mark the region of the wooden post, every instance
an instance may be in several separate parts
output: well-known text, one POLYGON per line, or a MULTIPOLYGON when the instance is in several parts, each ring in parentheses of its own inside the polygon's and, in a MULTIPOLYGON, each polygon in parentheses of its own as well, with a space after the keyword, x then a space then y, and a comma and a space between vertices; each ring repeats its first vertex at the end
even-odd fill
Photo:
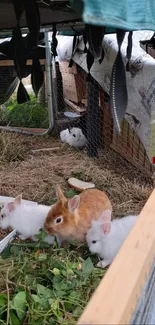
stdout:
POLYGON ((151 195, 144 207, 134 227, 130 233, 111 266, 108 270, 87 306, 78 322, 78 325, 94 324, 96 325, 100 324, 104 325, 129 324, 137 303, 139 297, 140 297, 142 290, 151 268, 155 255, 155 191, 154 189, 151 195))

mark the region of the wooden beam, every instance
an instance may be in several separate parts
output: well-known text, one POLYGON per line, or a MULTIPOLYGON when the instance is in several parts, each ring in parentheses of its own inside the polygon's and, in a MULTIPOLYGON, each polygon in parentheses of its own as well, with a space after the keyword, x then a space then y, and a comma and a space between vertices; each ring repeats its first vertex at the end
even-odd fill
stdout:
MULTIPOLYGON (((0 66, 14 66, 14 61, 12 60, 0 60, 0 66)), ((45 61, 47 60, 44 59, 40 59, 40 61, 41 65, 45 65, 45 61)), ((32 60, 27 60, 27 65, 32 65, 32 60)))
POLYGON ((84 311, 78 322, 79 325, 92 324, 98 325, 99 324, 105 325, 122 324, 129 324, 138 299, 141 293, 155 256, 155 191, 154 189, 151 195, 144 207, 136 223, 114 261, 101 281, 93 296, 84 311))
POLYGON ((86 112, 86 108, 80 107, 75 104, 68 99, 66 98, 64 98, 65 103, 75 111, 75 112, 82 113, 86 112))

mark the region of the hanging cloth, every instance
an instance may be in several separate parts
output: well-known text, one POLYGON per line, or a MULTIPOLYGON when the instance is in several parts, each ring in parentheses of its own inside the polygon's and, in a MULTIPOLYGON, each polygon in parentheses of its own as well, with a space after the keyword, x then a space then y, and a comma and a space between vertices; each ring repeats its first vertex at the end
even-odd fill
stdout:
POLYGON ((86 24, 93 24, 91 25, 110 27, 127 30, 127 31, 140 30, 155 30, 155 1, 151 0, 120 0, 116 1, 112 0, 106 1, 108 0, 83 0, 83 5, 84 6, 80 5, 82 1, 72 0, 73 6, 78 6, 74 3, 78 3, 79 10, 82 10, 83 19, 86 24))

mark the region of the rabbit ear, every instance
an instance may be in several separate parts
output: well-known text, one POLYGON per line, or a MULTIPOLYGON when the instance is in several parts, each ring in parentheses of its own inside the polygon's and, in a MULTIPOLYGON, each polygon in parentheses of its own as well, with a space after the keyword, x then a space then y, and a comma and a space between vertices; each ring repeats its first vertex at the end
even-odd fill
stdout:
POLYGON ((16 207, 14 202, 9 202, 7 205, 9 212, 13 212, 15 210, 15 206, 16 207))
POLYGON ((100 219, 102 223, 101 224, 101 231, 106 235, 110 233, 111 229, 111 211, 109 210, 105 210, 101 215, 100 219))
POLYGON ((111 229, 111 222, 106 222, 102 224, 101 225, 101 231, 106 235, 110 233, 111 229))
POLYGON ((22 194, 19 195, 15 198, 13 202, 9 202, 7 205, 7 206, 9 210, 9 212, 13 212, 16 208, 21 202, 22 198, 22 194))
POLYGON ((62 202, 66 201, 66 199, 62 191, 60 186, 57 186, 56 189, 56 194, 59 201, 62 202))
POLYGON ((21 203, 22 199, 22 194, 21 194, 17 196, 14 201, 15 205, 19 205, 21 203))
POLYGON ((111 220, 111 216, 112 212, 111 211, 107 209, 108 210, 103 211, 100 217, 100 220, 102 220, 102 222, 110 222, 111 220))
POLYGON ((72 212, 79 207, 80 203, 80 196, 79 195, 75 195, 74 197, 68 200, 67 205, 69 211, 72 212))

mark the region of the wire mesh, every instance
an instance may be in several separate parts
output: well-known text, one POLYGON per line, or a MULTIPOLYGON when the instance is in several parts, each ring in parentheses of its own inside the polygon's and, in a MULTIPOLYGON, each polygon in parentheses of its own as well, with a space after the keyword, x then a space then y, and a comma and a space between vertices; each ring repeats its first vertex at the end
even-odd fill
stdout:
POLYGON ((137 305, 133 313, 132 318, 130 322, 131 325, 143 325, 147 324, 151 325, 155 324, 155 307, 154 303, 155 295, 155 261, 154 261, 151 267, 151 269, 146 279, 146 281, 141 294, 138 300, 137 305))
POLYGON ((68 68, 68 62, 59 62, 61 63, 56 62, 55 68, 56 68, 53 74, 53 93, 55 113, 55 130, 58 136, 61 131, 67 128, 70 128, 74 126, 80 126, 85 134, 85 118, 86 108, 82 100, 84 100, 86 96, 86 76, 81 68, 79 68, 80 72, 79 72, 74 64, 72 68, 68 68), (69 113, 76 113, 77 117, 72 114, 72 117, 70 118, 65 115, 65 112, 69 113))
POLYGON ((17 92, 19 83, 19 79, 16 77, 16 73, 15 69, 13 65, 9 66, 9 61, 7 66, 2 66, 3 62, 5 65, 5 61, 1 61, 0 72, 1 72, 0 85, 0 125, 5 126, 27 128, 48 128, 48 115, 47 102, 46 89, 45 91, 46 85, 46 75, 45 80, 43 85, 38 94, 38 98, 36 98, 32 88, 31 82, 31 78, 29 74, 31 70, 31 66, 27 66, 27 76, 22 79, 23 83, 29 94, 31 100, 23 104, 17 104, 17 92))
MULTIPOLYGON (((88 77, 86 72, 74 62, 71 68, 68 67, 69 63, 66 61, 52 63, 52 70, 53 98, 54 104, 55 126, 55 132, 59 138, 62 130, 70 129, 74 127, 81 129, 83 136, 86 137, 87 142, 85 146, 87 153, 90 157, 98 157, 105 147, 111 148, 137 168, 147 175, 151 176, 155 170, 148 158, 145 148, 137 134, 136 129, 131 126, 136 123, 131 115, 126 113, 126 119, 123 120, 121 127, 121 134, 117 133, 114 127, 109 104, 110 100, 108 95, 93 77, 88 77), (74 113, 68 118, 65 113, 74 113)), ((46 80, 40 92, 38 100, 36 100, 36 110, 39 103, 44 107, 38 115, 33 106, 27 121, 23 118, 21 127, 35 127, 48 128, 48 123, 47 100, 46 93, 46 80), (29 124, 31 119, 36 119, 36 122, 29 124)), ((2 90, 0 94, 0 102, 5 102, 16 87, 18 82, 15 77, 15 71, 13 66, 11 67, 0 67, 2 72, 0 81, 2 85, 2 90), (7 87, 11 77, 14 81, 14 85, 9 92, 7 87)), ((17 114, 16 121, 9 120, 5 121, 6 110, 4 104, 1 108, 1 125, 8 124, 14 126, 19 126, 19 115, 17 114)), ((130 89, 134 80, 135 67, 139 67, 137 59, 133 62, 131 61, 133 75, 130 79, 130 89)), ((78 137, 78 130, 76 135, 74 133, 72 139, 69 144, 81 149, 82 146, 78 145, 74 138, 78 137)), ((145 106, 147 107, 148 100, 154 101, 153 91, 148 98, 149 91, 146 98, 142 95, 145 106)), ((151 34, 148 30, 148 35, 144 34, 146 39, 150 38, 151 34)), ((142 31, 138 39, 144 39, 142 31)), ((108 48, 105 48, 105 55, 108 55, 108 48)), ((28 83, 30 86, 31 82, 29 79, 28 83)), ((146 54, 144 51, 144 59, 146 54)))
MULTIPOLYGON (((110 110, 110 100, 108 95, 92 76, 88 78, 87 74, 84 70, 74 63, 70 69, 67 62, 56 62, 55 67, 52 64, 53 72, 53 79, 52 77, 55 121, 55 132, 58 138, 60 138, 60 132, 68 128, 70 129, 74 127, 81 129, 82 133, 87 139, 86 145, 77 147, 77 143, 74 138, 77 136, 76 132, 71 134, 73 141, 68 144, 74 146, 77 150, 81 149, 87 153, 89 157, 98 158, 92 161, 97 165, 90 166, 87 161, 82 165, 86 155, 82 153, 79 161, 79 153, 73 152, 70 159, 70 150, 66 149, 65 154, 61 159, 60 167, 53 166, 57 161, 58 157, 55 153, 48 159, 54 162, 52 167, 47 164, 48 174, 50 169, 54 174, 62 174, 63 182, 66 177, 66 171, 61 171, 61 165, 69 165, 72 171, 67 173, 70 176, 75 167, 74 176, 82 180, 94 182, 97 187, 105 190, 112 200, 115 200, 114 210, 116 217, 130 212, 138 213, 143 203, 146 198, 142 191, 138 191, 136 187, 132 187, 129 194, 126 189, 128 185, 123 178, 128 172, 128 166, 114 154, 112 150, 106 156, 106 148, 112 149, 145 174, 151 176, 154 170, 148 159, 144 148, 136 133, 125 119, 123 122, 120 136, 115 131, 110 110), (125 183, 122 193, 116 194, 120 189, 119 184, 125 183), (66 117, 64 113, 77 113, 77 116, 66 117), (118 173, 121 176, 115 184, 115 178, 118 173), (74 166, 77 159, 78 166, 74 166), (137 192, 140 193, 138 198, 137 192), (134 189, 136 193, 134 197, 134 189)), ((24 105, 24 110, 17 108, 16 122, 9 119, 9 125, 36 128, 35 122, 39 123, 37 127, 48 127, 48 117, 46 91, 46 77, 45 83, 40 91, 38 101, 35 101, 35 105, 26 111, 24 111, 27 104, 24 105), (39 103, 42 102, 45 114, 40 112, 39 103), (28 120, 24 115, 27 114, 28 120)), ((136 173, 132 172, 130 176, 131 181, 135 182, 134 177, 136 173)), ((32 83, 28 77, 24 84, 30 85, 32 83)), ((44 175, 36 168, 36 172, 44 179, 44 175)), ((63 146, 60 146, 60 150, 64 151, 63 146)), ((21 167, 21 179, 23 177, 21 167)), ((28 182, 32 183, 29 177, 28 182)), ((92 160, 89 159, 91 165, 92 160)), ((45 190, 48 194, 48 189, 45 190)), ((2 121, 0 117, 1 125, 2 121)))
POLYGON ((6 102, 13 93, 17 86, 18 82, 18 80, 14 66, 0 66, 0 105, 6 102))
MULTIPOLYGON (((69 105, 66 105, 65 111, 75 112, 81 115, 78 119, 64 119, 64 124, 58 123, 57 126, 58 135, 61 130, 75 126, 76 127, 80 128, 87 139, 87 143, 86 148, 87 152, 90 157, 98 157, 105 147, 109 147, 115 151, 120 155, 127 160, 134 166, 144 173, 150 176, 154 173, 154 168, 149 160, 144 147, 136 132, 125 118, 123 121, 121 127, 121 134, 117 133, 113 124, 110 108, 110 100, 108 95, 99 85, 94 78, 90 77, 87 80, 87 74, 80 67, 75 64, 70 68, 68 68, 68 62, 60 62, 60 67, 63 83, 63 90, 58 85, 57 90, 57 95, 58 101, 62 99, 62 90, 65 98, 67 98, 69 105)), ((60 117, 60 111, 56 115, 58 121, 60 117)), ((64 105, 61 117, 64 116, 64 105)), ((60 104, 58 104, 59 108, 60 104)))

